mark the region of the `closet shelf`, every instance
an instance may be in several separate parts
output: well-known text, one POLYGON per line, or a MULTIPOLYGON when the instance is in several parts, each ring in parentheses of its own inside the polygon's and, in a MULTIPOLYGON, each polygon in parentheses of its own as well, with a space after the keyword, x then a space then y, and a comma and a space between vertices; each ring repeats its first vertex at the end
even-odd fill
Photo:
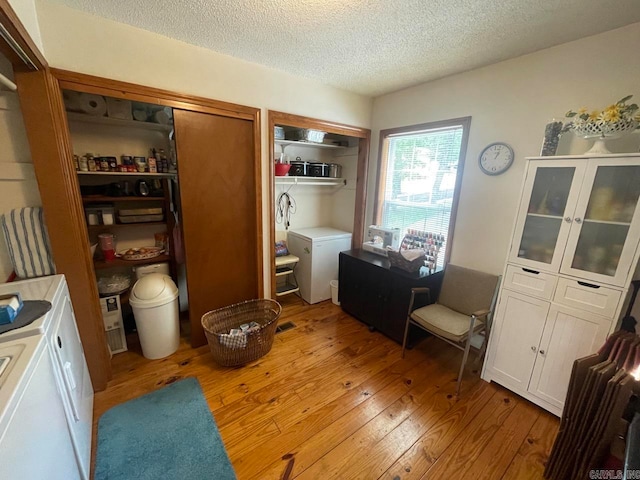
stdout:
POLYGON ((278 185, 304 185, 327 186, 344 186, 347 184, 347 180, 343 178, 312 177, 285 176, 283 177, 275 177, 275 183, 278 185))
POLYGON ((164 202, 165 198, 164 197, 136 196, 132 196, 116 197, 101 195, 95 195, 91 196, 83 196, 82 200, 84 204, 97 203, 127 202, 149 201, 164 202))
POLYGON ((177 173, 155 173, 119 172, 92 172, 78 171, 76 172, 78 175, 99 176, 108 176, 131 177, 146 177, 169 178, 177 177, 177 173))
POLYGON ((171 259, 170 255, 164 254, 159 256, 148 259, 140 260, 124 260, 120 258, 115 258, 114 260, 107 262, 103 260, 94 260, 94 266, 96 270, 111 268, 116 267, 129 267, 149 264, 169 262, 171 259))
POLYGON ((100 231, 105 230, 116 229, 141 226, 139 227, 154 226, 167 226, 166 220, 161 222, 142 222, 122 224, 101 225, 88 225, 87 227, 90 232, 100 231))
POLYGON ((336 149, 342 149, 349 148, 342 146, 329 144, 308 142, 301 141, 287 140, 275 140, 275 145, 280 145, 284 147, 291 145, 301 147, 319 148, 336 149))
POLYGON ((86 114, 70 112, 66 112, 67 116, 69 122, 83 123, 96 124, 114 127, 118 127, 135 128, 153 131, 157 131, 169 133, 173 130, 174 126, 133 120, 126 120, 102 116, 95 116, 86 114))

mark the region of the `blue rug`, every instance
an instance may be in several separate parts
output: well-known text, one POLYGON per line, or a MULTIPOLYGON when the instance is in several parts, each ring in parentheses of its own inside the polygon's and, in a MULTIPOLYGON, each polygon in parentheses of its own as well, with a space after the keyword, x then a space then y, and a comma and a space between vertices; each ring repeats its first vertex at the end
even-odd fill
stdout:
POLYGON ((224 480, 236 478, 219 433, 199 384, 195 378, 188 378, 151 393, 112 408, 101 417, 98 426, 98 441, 96 457, 95 480, 203 480, 207 479, 224 480))

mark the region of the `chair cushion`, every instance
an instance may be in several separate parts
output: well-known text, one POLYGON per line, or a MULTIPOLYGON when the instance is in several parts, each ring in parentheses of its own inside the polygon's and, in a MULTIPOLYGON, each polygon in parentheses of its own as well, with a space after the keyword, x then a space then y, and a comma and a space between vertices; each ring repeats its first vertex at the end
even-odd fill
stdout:
MULTIPOLYGON (((418 309, 412 312, 411 317, 414 321, 425 328, 425 329, 454 342, 462 342, 466 337, 469 331, 470 323, 470 316, 459 313, 445 306, 438 304, 433 304, 418 309)), ((484 324, 478 319, 474 330, 480 329, 484 324)))
POLYGON ((446 306, 460 313, 468 315, 481 310, 490 309, 492 300, 498 281, 497 276, 451 264, 448 264, 445 269, 444 278, 438 299, 438 303, 446 306))

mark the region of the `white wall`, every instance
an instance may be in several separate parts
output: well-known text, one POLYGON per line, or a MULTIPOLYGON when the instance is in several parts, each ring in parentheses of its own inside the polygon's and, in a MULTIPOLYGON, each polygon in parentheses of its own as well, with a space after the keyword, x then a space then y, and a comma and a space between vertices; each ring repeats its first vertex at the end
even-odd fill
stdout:
MULTIPOLYGON (((265 240, 264 249, 266 259, 270 248, 266 213, 272 206, 267 204, 268 154, 266 111, 270 109, 369 128, 371 113, 371 98, 323 85, 316 81, 296 76, 194 46, 156 34, 74 10, 64 6, 37 0, 36 5, 47 61, 54 67, 236 103, 261 108, 263 117, 262 147, 263 169, 263 203, 265 240)), ((265 292, 269 291, 269 269, 265 269, 265 292)))
MULTIPOLYGON (((372 146, 369 182, 368 219, 372 219, 372 206, 375 189, 379 130, 383 129, 467 116, 472 118, 451 259, 453 263, 494 273, 501 273, 505 260, 517 206, 524 169, 524 156, 539 156, 545 124, 554 118, 561 119, 566 111, 584 106, 601 109, 628 94, 635 94, 635 101, 640 101, 640 57, 637 50, 640 43, 640 22, 623 28, 597 35, 482 68, 382 96, 374 100, 372 119, 372 146), (484 146, 495 141, 508 142, 515 150, 516 160, 510 170, 501 176, 490 177, 480 172, 477 158, 484 146)), ((589 148, 589 142, 567 134, 561 141, 558 154, 583 153, 589 148)), ((625 139, 607 143, 613 152, 638 152, 640 135, 635 134, 625 139)))
POLYGON ((9 3, 34 42, 40 51, 44 53, 43 45, 39 27, 38 17, 35 2, 35 0, 9 0, 9 3))
MULTIPOLYGON (((5 213, 14 208, 26 206, 40 206, 41 202, 33 168, 31 161, 30 152, 19 104, 17 93, 0 90, 0 215, 5 213)), ((5 281, 13 269, 3 234, 0 234, 0 283, 5 281)), ((13 77, 12 67, 6 59, 0 55, 0 72, 9 78, 13 77)))

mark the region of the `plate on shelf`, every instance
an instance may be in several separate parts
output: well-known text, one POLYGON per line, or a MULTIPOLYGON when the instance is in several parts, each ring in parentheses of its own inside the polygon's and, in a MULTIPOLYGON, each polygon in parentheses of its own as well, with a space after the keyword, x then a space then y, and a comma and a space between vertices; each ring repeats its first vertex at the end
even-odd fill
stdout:
POLYGON ((151 246, 147 247, 132 248, 118 252, 118 255, 124 260, 142 260, 154 258, 160 256, 165 250, 161 247, 151 246))

